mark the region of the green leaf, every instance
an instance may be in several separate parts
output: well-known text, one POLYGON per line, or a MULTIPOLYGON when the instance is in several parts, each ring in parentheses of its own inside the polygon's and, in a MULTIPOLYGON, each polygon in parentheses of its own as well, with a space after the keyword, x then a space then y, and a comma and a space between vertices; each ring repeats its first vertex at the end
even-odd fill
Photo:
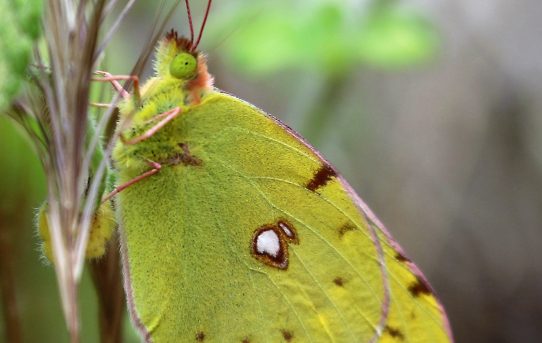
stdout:
POLYGON ((32 49, 34 40, 38 37, 40 30, 40 20, 42 8, 42 4, 41 0, 0 0, 0 19, 2 23, 0 26, 0 81, 0 109, 5 108, 17 93, 24 78, 32 49))

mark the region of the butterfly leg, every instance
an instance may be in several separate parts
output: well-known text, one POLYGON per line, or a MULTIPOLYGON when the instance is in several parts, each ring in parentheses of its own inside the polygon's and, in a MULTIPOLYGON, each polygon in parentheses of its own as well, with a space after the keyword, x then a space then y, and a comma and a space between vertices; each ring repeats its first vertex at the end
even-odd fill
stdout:
POLYGON ((158 123, 141 135, 128 140, 127 140, 121 135, 121 139, 124 144, 131 145, 138 143, 149 138, 155 134, 159 130, 172 120, 182 113, 181 107, 175 107, 175 108, 155 116, 162 119, 158 123))
POLYGON ((125 189, 138 182, 159 172, 162 166, 158 163, 153 161, 148 161, 149 166, 152 168, 146 172, 130 180, 125 183, 118 186, 111 192, 102 198, 102 203, 106 202, 111 199, 111 198, 125 189))
POLYGON ((132 80, 134 84, 134 101, 136 106, 139 107, 141 103, 141 96, 139 84, 139 77, 135 75, 113 75, 107 72, 103 71, 96 71, 95 73, 104 76, 101 78, 93 78, 92 81, 105 82, 111 82, 113 86, 119 93, 123 98, 127 98, 130 96, 128 91, 126 91, 118 81, 121 80, 132 80))

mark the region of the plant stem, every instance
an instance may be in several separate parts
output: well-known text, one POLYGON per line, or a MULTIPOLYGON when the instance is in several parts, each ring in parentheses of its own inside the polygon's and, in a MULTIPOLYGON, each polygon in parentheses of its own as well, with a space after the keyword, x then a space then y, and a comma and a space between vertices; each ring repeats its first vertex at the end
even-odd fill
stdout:
POLYGON ((13 250, 12 248, 13 238, 11 234, 15 227, 10 226, 0 222, 0 288, 3 307, 3 311, 6 333, 6 342, 14 343, 18 343, 22 342, 22 334, 20 322, 20 316, 17 302, 16 287, 13 258, 13 250))
POLYGON ((96 261, 90 262, 90 270, 97 294, 99 303, 100 339, 101 343, 111 343, 122 342, 122 327, 125 304, 124 299, 125 299, 120 268, 120 258, 118 237, 116 235, 110 242, 105 256, 96 261))

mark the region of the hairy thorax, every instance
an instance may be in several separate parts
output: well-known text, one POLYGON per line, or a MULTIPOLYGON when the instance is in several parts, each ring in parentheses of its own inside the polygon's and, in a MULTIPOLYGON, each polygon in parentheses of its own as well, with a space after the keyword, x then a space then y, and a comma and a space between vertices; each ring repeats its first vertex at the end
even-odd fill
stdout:
POLYGON ((183 81, 170 78, 165 80, 157 77, 151 79, 142 87, 141 102, 139 106, 135 103, 133 96, 124 100, 119 106, 121 124, 126 123, 120 130, 123 140, 119 140, 114 149, 113 156, 115 167, 119 172, 126 171, 130 173, 136 173, 148 168, 149 162, 156 162, 162 164, 166 164, 177 155, 182 153, 182 148, 178 143, 183 141, 186 130, 183 126, 182 116, 188 114, 194 105, 189 101, 189 94, 185 89, 183 81), (159 122, 163 115, 176 107, 180 108, 181 114, 150 137, 140 142, 133 144, 127 144, 123 142, 141 136, 159 122))

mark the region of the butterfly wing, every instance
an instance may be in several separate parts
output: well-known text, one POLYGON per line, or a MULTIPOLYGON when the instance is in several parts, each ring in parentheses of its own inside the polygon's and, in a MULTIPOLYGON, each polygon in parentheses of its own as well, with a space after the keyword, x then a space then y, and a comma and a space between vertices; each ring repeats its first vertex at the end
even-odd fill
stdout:
MULTIPOLYGON (((446 315, 423 275, 405 255, 384 228, 333 167, 288 127, 254 107, 227 94, 215 93, 177 119, 174 130, 163 134, 183 149, 172 157, 172 163, 150 178, 132 186, 119 196, 126 288, 133 321, 147 341, 160 342, 444 342, 451 341, 446 315)), ((128 180, 136 175, 120 171, 120 180, 128 180)))

